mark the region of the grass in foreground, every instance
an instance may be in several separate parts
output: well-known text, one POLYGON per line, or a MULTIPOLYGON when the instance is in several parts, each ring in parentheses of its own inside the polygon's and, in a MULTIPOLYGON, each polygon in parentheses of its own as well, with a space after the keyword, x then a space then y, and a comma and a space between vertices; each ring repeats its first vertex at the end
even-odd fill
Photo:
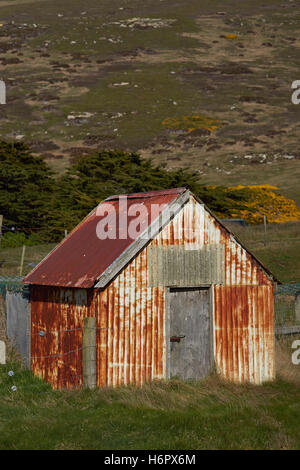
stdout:
POLYGON ((277 345, 277 380, 262 386, 236 385, 224 382, 214 375, 200 382, 189 383, 176 380, 148 384, 140 388, 130 386, 113 389, 107 388, 92 391, 85 389, 78 391, 53 391, 50 386, 32 376, 30 372, 21 368, 17 363, 11 363, 0 368, 0 449, 192 449, 300 449, 299 417, 300 407, 299 366, 291 366, 291 339, 277 345), (14 370, 15 376, 8 377, 8 370, 14 370), (17 385, 17 392, 10 391, 13 385, 17 385))

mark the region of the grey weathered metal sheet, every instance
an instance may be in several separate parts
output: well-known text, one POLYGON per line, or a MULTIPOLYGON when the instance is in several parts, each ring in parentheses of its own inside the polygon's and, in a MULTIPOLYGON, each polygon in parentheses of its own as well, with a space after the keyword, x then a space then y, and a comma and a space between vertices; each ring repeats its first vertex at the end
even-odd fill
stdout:
POLYGON ((29 339, 27 332, 30 327, 30 306, 27 292, 13 292, 7 291, 6 298, 7 329, 7 335, 14 343, 26 366, 29 366, 28 361, 28 343, 29 339))
POLYGON ((197 250, 187 250, 182 246, 163 247, 165 246, 151 247, 149 250, 150 257, 149 270, 149 284, 151 287, 162 286, 169 286, 188 287, 199 286, 205 284, 224 284, 225 278, 225 253, 224 244, 217 244, 213 245, 205 245, 197 250))

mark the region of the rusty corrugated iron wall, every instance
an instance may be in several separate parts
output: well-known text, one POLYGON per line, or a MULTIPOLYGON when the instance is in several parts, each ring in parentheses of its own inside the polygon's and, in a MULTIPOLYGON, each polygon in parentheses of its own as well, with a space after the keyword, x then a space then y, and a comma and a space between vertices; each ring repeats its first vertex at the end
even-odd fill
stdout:
POLYGON ((135 383, 140 385, 149 380, 166 378, 166 345, 169 340, 166 336, 165 303, 166 288, 162 286, 151 286, 149 272, 151 247, 164 247, 183 246, 185 250, 198 250, 205 245, 224 245, 224 281, 224 285, 214 285, 213 317, 214 321, 214 352, 217 369, 227 379, 241 382, 246 381, 258 383, 274 377, 273 284, 258 263, 216 220, 210 213, 191 196, 190 200, 174 218, 147 247, 140 252, 104 290, 31 287, 33 295, 32 308, 32 369, 56 387, 74 387, 82 384, 82 371, 81 354, 83 317, 88 316, 97 316, 97 386, 135 383), (41 338, 35 335, 42 329, 73 329, 77 331, 48 335, 41 338), (61 356, 39 359, 33 356, 56 355, 61 356), (78 351, 68 355, 68 351, 78 351))
POLYGON ((146 284, 147 266, 147 260, 144 252, 139 256, 103 291, 99 291, 95 301, 95 306, 98 313, 98 324, 101 329, 98 338, 98 367, 97 382, 99 386, 108 385, 114 385, 133 383, 140 385, 147 381, 164 378, 166 366, 165 315, 165 301, 164 288, 148 288, 146 284))
POLYGON ((273 312, 273 287, 266 286, 215 286, 214 293, 215 301, 214 323, 215 337, 215 360, 219 372, 229 380, 236 382, 249 382, 259 384, 274 377, 274 335, 273 312))
POLYGON ((31 286, 31 367, 34 373, 49 382, 55 388, 62 388, 79 387, 83 384, 82 377, 82 331, 84 317, 89 316, 88 302, 89 292, 84 289, 50 287, 42 286, 31 286))

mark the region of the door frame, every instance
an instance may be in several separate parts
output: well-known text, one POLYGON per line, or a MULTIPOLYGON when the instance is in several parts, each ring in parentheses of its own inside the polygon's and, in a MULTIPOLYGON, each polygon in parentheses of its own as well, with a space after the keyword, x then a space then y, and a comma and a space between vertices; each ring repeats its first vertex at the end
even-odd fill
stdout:
POLYGON ((184 286, 186 287, 169 286, 165 288, 165 324, 166 326, 165 330, 166 352, 166 379, 169 380, 170 378, 170 357, 171 353, 170 330, 170 295, 172 289, 185 290, 204 290, 204 289, 208 290, 208 300, 209 322, 210 357, 210 362, 211 370, 213 370, 215 364, 214 337, 214 325, 213 316, 214 310, 213 285, 202 284, 198 286, 184 286))

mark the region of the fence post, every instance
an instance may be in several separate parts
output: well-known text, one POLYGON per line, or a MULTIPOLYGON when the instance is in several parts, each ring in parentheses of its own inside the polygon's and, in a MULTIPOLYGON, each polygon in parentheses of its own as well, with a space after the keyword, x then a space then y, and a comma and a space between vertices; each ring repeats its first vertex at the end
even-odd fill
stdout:
POLYGON ((6 364, 6 345, 4 341, 0 341, 0 364, 6 364))
POLYGON ((298 294, 297 296, 296 294, 295 303, 295 317, 297 325, 299 323, 300 325, 300 294, 298 294))
POLYGON ((265 214, 264 217, 264 245, 267 246, 267 219, 265 214))
POLYGON ((1 246, 2 231, 3 217, 3 215, 0 215, 0 244, 1 246))
POLYGON ((90 317, 84 318, 83 339, 83 385, 93 390, 96 386, 96 380, 97 374, 96 370, 97 366, 96 361, 96 318, 90 317))
POLYGON ((21 277, 22 276, 24 261, 25 253, 26 245, 23 245, 22 250, 22 252, 20 264, 20 269, 19 273, 21 277))

